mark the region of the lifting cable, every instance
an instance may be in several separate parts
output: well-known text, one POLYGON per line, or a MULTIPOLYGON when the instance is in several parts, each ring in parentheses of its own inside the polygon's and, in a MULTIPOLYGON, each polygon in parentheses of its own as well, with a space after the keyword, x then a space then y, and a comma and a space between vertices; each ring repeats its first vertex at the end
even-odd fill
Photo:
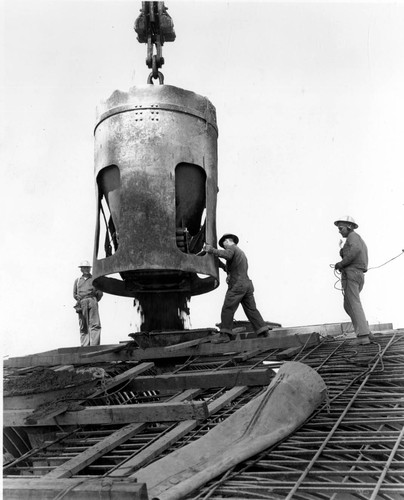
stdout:
MULTIPOLYGON (((334 287, 336 290, 343 291, 343 289, 341 288, 337 288, 338 283, 341 282, 341 273, 337 270, 335 269, 335 265, 333 264, 328 265, 334 270, 334 274, 337 279, 338 280, 334 283, 334 287)), ((404 248, 399 254, 383 263, 377 266, 374 266, 367 269, 367 271, 377 269, 382 267, 401 256, 404 254, 404 248)))

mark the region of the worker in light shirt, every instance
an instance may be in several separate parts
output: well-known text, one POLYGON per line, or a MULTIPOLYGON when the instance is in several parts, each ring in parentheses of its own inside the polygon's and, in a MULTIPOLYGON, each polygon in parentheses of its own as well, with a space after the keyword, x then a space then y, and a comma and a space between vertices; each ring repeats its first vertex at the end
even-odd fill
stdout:
POLYGON ((76 301, 75 309, 78 314, 80 330, 80 340, 81 346, 91 346, 100 345, 101 326, 98 307, 98 303, 104 294, 93 287, 93 282, 91 272, 91 264, 87 261, 82 261, 79 266, 82 276, 77 278, 74 283, 73 292, 73 296, 76 301))
POLYGON ((345 244, 340 251, 341 260, 335 264, 335 269, 341 272, 341 278, 344 300, 343 304, 346 312, 350 317, 356 334, 356 344, 369 344, 372 338, 361 302, 360 295, 364 285, 364 273, 366 273, 368 268, 368 252, 367 247, 360 235, 354 231, 359 227, 351 216, 345 216, 334 222, 343 238, 346 238, 345 244))

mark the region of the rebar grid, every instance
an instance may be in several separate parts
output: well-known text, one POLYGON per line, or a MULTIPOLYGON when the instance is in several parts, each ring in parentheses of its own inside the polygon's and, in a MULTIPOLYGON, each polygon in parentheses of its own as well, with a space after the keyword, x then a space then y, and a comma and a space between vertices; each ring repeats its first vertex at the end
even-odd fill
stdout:
POLYGON ((250 401, 253 398, 259 395, 263 389, 259 387, 251 387, 244 393, 230 404, 213 415, 203 422, 195 429, 180 439, 175 443, 158 458, 160 458, 165 455, 169 454, 175 450, 184 446, 188 443, 200 438, 216 425, 227 418, 250 401))
POLYGON ((365 346, 355 346, 349 341, 324 341, 319 348, 308 350, 296 358, 315 368, 323 377, 329 389, 329 403, 318 411, 298 430, 282 442, 256 457, 239 465, 222 477, 206 485, 187 499, 220 499, 224 498, 267 499, 320 499, 341 500, 359 498, 375 500, 379 498, 393 499, 404 498, 404 447, 402 443, 404 416, 404 395, 403 374, 399 364, 403 360, 404 340, 402 333, 377 336, 377 343, 365 346))
MULTIPOLYGON (((404 332, 377 335, 377 342, 366 346, 354 346, 351 340, 323 339, 320 345, 302 350, 293 360, 305 362, 320 373, 328 387, 328 403, 314 413, 301 428, 277 445, 235 467, 188 498, 197 499, 283 499, 322 500, 379 499, 393 500, 404 498, 404 448, 402 443, 404 416, 404 332)), ((89 448, 122 426, 92 427, 75 430, 73 435, 59 433, 58 438, 8 468, 5 472, 22 476, 43 475, 89 448)), ((74 477, 105 477, 125 462, 175 427, 176 423, 149 424, 137 434, 107 453, 78 473, 74 477)), ((284 362, 276 360, 279 350, 270 350, 240 361, 234 356, 220 356, 216 358, 191 358, 176 367, 171 373, 183 373, 196 370, 215 371, 234 366, 252 369, 270 361, 275 368, 284 362)), ((250 389, 177 441, 156 458, 161 457, 197 439, 259 394, 264 388, 256 387, 250 389)), ((148 400, 163 401, 170 397, 153 391, 134 393, 122 386, 108 395, 110 404, 131 404, 148 400)), ((202 390, 195 400, 213 401, 224 393, 225 389, 202 390)))
MULTIPOLYGON (((142 431, 124 444, 117 447, 90 465, 77 476, 84 474, 102 474, 106 476, 112 471, 117 469, 130 458, 135 456, 150 445, 153 442, 175 427, 177 423, 173 423, 171 426, 161 430, 160 434, 153 436, 148 428, 142 431)), ((169 452, 184 445, 189 442, 199 438, 206 433, 219 422, 223 420, 233 413, 261 391, 263 388, 252 388, 236 399, 228 406, 222 409, 197 426, 196 428, 177 440, 169 449, 169 451, 162 451, 158 458, 160 458, 169 452)), ((217 390, 209 389, 194 398, 194 400, 204 400, 208 402, 215 400, 225 391, 223 389, 217 390)))

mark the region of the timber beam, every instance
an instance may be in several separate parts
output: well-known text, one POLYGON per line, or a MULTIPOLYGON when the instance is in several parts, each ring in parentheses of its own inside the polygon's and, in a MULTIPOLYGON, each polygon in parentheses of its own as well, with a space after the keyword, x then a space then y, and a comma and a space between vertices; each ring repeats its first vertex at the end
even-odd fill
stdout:
MULTIPOLYGON (((132 437, 145 429, 148 424, 144 423, 142 424, 130 424, 122 427, 87 449, 54 469, 46 475, 46 479, 57 479, 69 477, 91 464, 104 454, 114 449, 132 437)), ((185 391, 178 395, 174 396, 171 400, 176 402, 189 400, 198 395, 202 391, 198 390, 185 391)), ((179 425, 185 425, 190 421, 182 421, 179 425)), ((114 474, 112 475, 121 477, 125 474, 114 474)), ((197 426, 197 422, 192 420, 197 426)), ((210 406, 207 408, 210 410, 210 406)))
POLYGON ((251 338, 237 340, 222 344, 205 343, 177 350, 168 350, 163 347, 157 347, 142 349, 121 349, 117 352, 102 353, 102 348, 97 356, 87 357, 88 351, 84 351, 79 348, 65 352, 60 348, 58 352, 52 351, 24 357, 12 358, 4 362, 4 366, 18 368, 29 366, 51 366, 69 364, 77 365, 84 364, 91 364, 105 362, 109 363, 114 362, 166 359, 179 357, 200 356, 209 356, 230 353, 241 353, 247 351, 277 349, 286 349, 290 347, 307 347, 319 344, 319 335, 315 330, 303 333, 296 332, 288 333, 273 330, 268 338, 251 338))
POLYGON ((52 425, 106 425, 151 422, 178 421, 193 419, 200 421, 205 420, 209 415, 206 402, 202 401, 193 401, 191 402, 173 402, 118 405, 95 406, 87 407, 80 411, 68 411, 60 415, 50 418, 39 419, 35 421, 28 420, 34 410, 5 410, 3 414, 3 426, 8 427, 52 425))
POLYGON ((236 386, 265 386, 270 383, 275 374, 271 368, 267 367, 261 367, 253 369, 226 369, 218 371, 200 371, 172 374, 166 374, 154 376, 139 376, 132 380, 129 388, 133 391, 140 392, 152 390, 163 391, 172 391, 183 390, 191 388, 200 388, 205 389, 217 387, 224 387, 228 388, 236 386))
POLYGON ((53 500, 60 497, 78 500, 87 500, 91 499, 108 500, 148 500, 147 488, 145 483, 138 483, 129 479, 117 479, 105 478, 87 479, 73 478, 53 480, 41 479, 6 479, 3 479, 3 496, 4 500, 53 500))
MULTIPOLYGON (((31 409, 52 401, 58 401, 63 402, 64 398, 68 399, 73 389, 72 387, 67 387, 63 389, 56 390, 24 395, 6 396, 3 399, 3 407, 5 410, 12 409, 31 409)), ((120 384, 134 378, 139 374, 151 369, 154 367, 154 363, 149 362, 147 363, 141 363, 110 379, 108 379, 103 387, 90 394, 76 403, 79 404, 89 398, 99 398, 106 394, 106 391, 109 391, 120 384)), ((67 402, 64 408, 59 406, 58 413, 62 413, 68 409, 67 402)), ((93 381, 87 385, 91 388, 94 383, 93 381)), ((81 385, 78 389, 82 390, 85 385, 81 385)))
MULTIPOLYGON (((271 332, 278 333, 282 333, 286 335, 299 333, 300 334, 315 331, 324 336, 337 336, 346 334, 349 332, 353 332, 353 327, 351 322, 345 322, 341 323, 320 324, 295 327, 286 327, 274 328, 271 332)), ((391 330, 393 327, 392 323, 382 323, 378 324, 369 325, 369 330, 372 332, 378 332, 391 330)))
MULTIPOLYGON (((110 477, 120 477, 135 473, 134 471, 144 466, 155 458, 159 456, 173 444, 178 440, 194 429, 198 423, 194 420, 179 422, 173 429, 140 451, 130 459, 126 461, 120 466, 110 473, 110 477)), ((208 408, 211 416, 245 392, 249 388, 245 387, 235 387, 230 390, 225 392, 221 397, 209 404, 208 408)), ((136 475, 132 476, 133 480, 136 475)))

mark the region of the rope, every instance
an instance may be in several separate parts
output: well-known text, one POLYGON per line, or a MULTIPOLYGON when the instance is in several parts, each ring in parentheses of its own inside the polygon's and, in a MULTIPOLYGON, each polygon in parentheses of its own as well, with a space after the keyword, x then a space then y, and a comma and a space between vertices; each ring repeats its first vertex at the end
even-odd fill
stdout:
POLYGON ((369 268, 367 269, 370 270, 377 269, 396 259, 402 255, 403 255, 404 251, 404 248, 398 255, 390 259, 382 264, 381 265, 369 268))
MULTIPOLYGON (((367 271, 381 268, 382 267, 396 259, 404 254, 404 248, 399 254, 383 263, 377 266, 374 266, 367 269, 367 271)), ((329 265, 334 271, 334 275, 338 278, 336 282, 334 283, 334 287, 336 290, 343 291, 343 289, 342 288, 338 288, 337 286, 341 281, 340 275, 336 274, 339 272, 335 269, 335 267, 334 263, 329 265)))

